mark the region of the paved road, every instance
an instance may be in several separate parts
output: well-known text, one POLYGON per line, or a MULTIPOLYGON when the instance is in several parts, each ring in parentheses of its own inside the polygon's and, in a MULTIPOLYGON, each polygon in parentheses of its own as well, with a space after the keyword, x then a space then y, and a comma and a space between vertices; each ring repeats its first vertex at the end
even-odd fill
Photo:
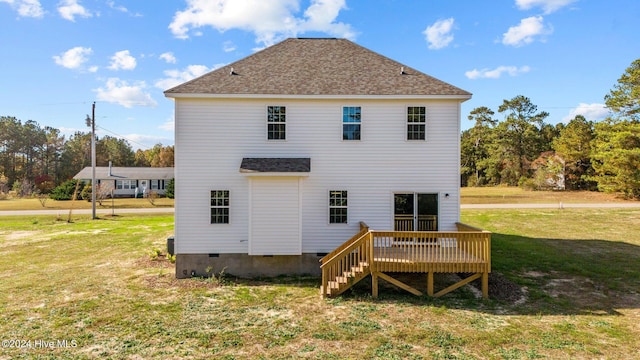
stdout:
POLYGON ((566 208, 636 208, 640 208, 640 202, 616 202, 614 203, 558 203, 534 204, 530 203, 520 204, 462 204, 461 209, 523 209, 566 208))
MULTIPOLYGON (((462 204, 460 209, 530 209, 575 208, 600 208, 604 209, 615 208, 640 208, 640 202, 617 202, 613 203, 556 203, 534 204, 529 203, 521 204, 462 204)), ((0 216, 35 215, 68 215, 69 209, 64 210, 30 210, 8 211, 0 211, 0 216)), ((115 214, 134 213, 174 213, 174 208, 138 208, 134 209, 115 209, 115 214)), ((91 214, 92 209, 74 209, 72 214, 91 214)), ((112 214, 112 209, 97 209, 97 214, 112 214)))

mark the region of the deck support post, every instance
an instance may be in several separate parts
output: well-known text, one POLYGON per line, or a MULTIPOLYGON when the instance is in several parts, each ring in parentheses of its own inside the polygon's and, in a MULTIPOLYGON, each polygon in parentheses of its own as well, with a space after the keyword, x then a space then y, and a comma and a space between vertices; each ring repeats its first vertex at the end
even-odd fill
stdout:
POLYGON ((488 276, 489 274, 486 270, 482 275, 482 289, 483 299, 488 299, 488 276))
POLYGON ((433 271, 429 271, 427 274, 427 292, 428 296, 433 296, 434 294, 434 275, 433 271))
POLYGON ((371 274, 372 282, 372 296, 373 298, 377 298, 378 296, 378 278, 377 274, 372 272, 371 274))

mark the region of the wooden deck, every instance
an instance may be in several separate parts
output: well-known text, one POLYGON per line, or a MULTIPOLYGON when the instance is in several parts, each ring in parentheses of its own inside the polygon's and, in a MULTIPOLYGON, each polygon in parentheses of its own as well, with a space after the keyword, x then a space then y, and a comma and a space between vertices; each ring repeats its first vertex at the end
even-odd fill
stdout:
POLYGON ((431 296, 441 296, 481 277, 483 297, 488 298, 488 275, 491 269, 490 233, 458 223, 458 231, 450 232, 372 231, 363 224, 360 232, 333 252, 321 259, 322 277, 322 296, 334 296, 343 292, 365 277, 371 275, 373 297, 378 295, 378 278, 381 278, 417 295, 423 294, 419 291, 393 278, 385 273, 407 272, 412 273, 425 273, 427 277, 427 294, 431 296), (433 273, 471 273, 472 275, 436 293, 433 288, 433 273))

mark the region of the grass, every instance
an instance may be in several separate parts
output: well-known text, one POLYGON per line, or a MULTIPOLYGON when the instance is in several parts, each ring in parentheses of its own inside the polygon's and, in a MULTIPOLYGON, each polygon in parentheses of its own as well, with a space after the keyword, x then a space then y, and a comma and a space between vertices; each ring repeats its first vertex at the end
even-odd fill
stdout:
POLYGON ((154 249, 165 250, 165 238, 173 232, 172 215, 127 215, 91 221, 88 216, 76 216, 74 223, 58 221, 52 216, 0 217, 0 302, 4 320, 0 324, 1 339, 30 341, 31 348, 16 349, 3 341, 0 359, 64 358, 75 359, 128 359, 151 358, 184 359, 218 358, 225 359, 334 359, 355 358, 378 359, 454 359, 639 358, 640 341, 640 210, 567 209, 563 210, 465 210, 462 215, 463 222, 493 230, 493 269, 528 290, 524 303, 478 300, 466 286, 438 299, 418 297, 390 288, 381 289, 380 298, 373 300, 364 285, 340 297, 322 300, 319 296, 319 279, 312 277, 281 277, 273 279, 236 279, 230 275, 207 279, 174 280, 173 264, 154 254, 154 249), (55 341, 56 347, 42 348, 43 341, 55 341))
MULTIPOLYGON (((0 200, 0 211, 19 210, 69 210, 70 208, 77 209, 91 209, 91 202, 86 200, 66 201, 59 201, 47 199, 43 207, 37 198, 13 198, 8 199, 0 200)), ((113 205, 115 209, 134 208, 149 208, 170 207, 174 207, 174 199, 162 198, 155 199, 153 205, 148 199, 138 198, 117 198, 113 200, 113 205)), ((112 199, 105 199, 100 206, 97 202, 96 209, 112 209, 112 199)))

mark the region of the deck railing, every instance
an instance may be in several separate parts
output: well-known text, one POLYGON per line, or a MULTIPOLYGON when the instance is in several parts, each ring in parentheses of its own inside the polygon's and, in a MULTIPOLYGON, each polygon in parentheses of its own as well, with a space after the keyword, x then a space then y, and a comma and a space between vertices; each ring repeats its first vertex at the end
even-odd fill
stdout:
MULTIPOLYGON (((396 231, 413 231, 415 228, 414 220, 415 222, 414 215, 394 215, 394 227, 396 231)), ((437 215, 419 215, 417 219, 417 231, 435 231, 437 228, 437 215)))
POLYGON ((337 254, 343 251, 343 250, 354 242, 358 241, 364 235, 370 230, 367 224, 363 222, 360 222, 360 231, 350 239, 328 254, 319 260, 321 264, 323 264, 333 258, 337 254))
POLYGON ((377 272, 417 272, 421 273, 434 272, 481 272, 490 271, 490 233, 482 231, 448 232, 415 232, 395 231, 391 232, 379 231, 372 231, 372 246, 374 250, 374 261, 377 272))
POLYGON ((467 272, 488 274, 491 270, 491 233, 467 226, 463 224, 458 224, 459 231, 450 232, 422 231, 373 231, 364 226, 358 234, 321 260, 322 278, 322 287, 324 295, 330 282, 355 268, 365 266, 372 272, 381 272, 446 273, 467 272))

